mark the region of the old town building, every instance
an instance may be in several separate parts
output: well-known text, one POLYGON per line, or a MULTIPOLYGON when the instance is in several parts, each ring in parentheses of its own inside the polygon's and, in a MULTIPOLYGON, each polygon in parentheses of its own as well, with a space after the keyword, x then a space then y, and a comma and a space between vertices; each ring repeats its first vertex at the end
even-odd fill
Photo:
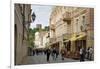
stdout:
POLYGON ((57 6, 55 7, 54 7, 50 17, 50 46, 53 47, 57 47, 58 50, 59 48, 59 52, 62 48, 63 49, 66 51, 66 56, 69 57, 75 58, 79 58, 79 51, 81 47, 85 48, 85 50, 90 47, 94 47, 94 10, 93 8, 79 7, 67 7, 61 6, 57 6))
POLYGON ((50 42, 49 35, 49 31, 46 31, 46 32, 43 37, 43 46, 46 48, 50 47, 49 46, 49 40, 50 42))
POLYGON ((38 48, 43 48, 43 35, 46 33, 42 32, 36 32, 35 35, 35 47, 38 48))
POLYGON ((23 58, 27 56, 27 51, 28 47, 27 49, 28 45, 28 40, 27 42, 28 38, 28 31, 31 21, 31 5, 29 4, 15 4, 14 7, 14 17, 15 23, 14 21, 14 26, 15 32, 14 30, 15 34, 15 37, 14 35, 15 39, 15 48, 14 46, 15 50, 14 48, 15 52, 15 57, 14 55, 15 59, 15 65, 18 65, 22 63, 22 60, 25 59, 23 58))
POLYGON ((38 31, 40 32, 36 32, 35 35, 35 48, 39 48, 37 49, 41 48, 44 48, 48 46, 49 42, 49 37, 48 36, 49 32, 47 31, 38 31))

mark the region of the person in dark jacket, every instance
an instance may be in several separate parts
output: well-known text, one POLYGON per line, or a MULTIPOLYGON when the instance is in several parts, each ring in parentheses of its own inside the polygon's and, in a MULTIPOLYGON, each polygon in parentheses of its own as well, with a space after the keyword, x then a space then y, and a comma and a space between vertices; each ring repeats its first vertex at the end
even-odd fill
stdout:
POLYGON ((59 52, 58 48, 57 50, 56 48, 56 58, 58 58, 59 52))
POLYGON ((53 58, 53 60, 56 60, 56 49, 54 47, 52 52, 53 58))
POLYGON ((50 53, 50 49, 48 49, 46 50, 47 58, 47 62, 49 62, 50 53))
POLYGON ((80 48, 80 61, 84 61, 85 59, 85 49, 84 48, 80 48))

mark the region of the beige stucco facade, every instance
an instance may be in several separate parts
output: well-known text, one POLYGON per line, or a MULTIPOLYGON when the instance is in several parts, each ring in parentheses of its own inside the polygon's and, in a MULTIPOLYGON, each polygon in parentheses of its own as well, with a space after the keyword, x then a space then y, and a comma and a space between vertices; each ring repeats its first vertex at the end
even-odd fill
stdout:
POLYGON ((15 47, 14 51, 15 49, 15 57, 14 55, 15 59, 15 65, 18 65, 22 63, 22 60, 25 59, 23 58, 27 56, 27 51, 28 43, 27 38, 28 40, 28 29, 30 25, 31 19, 31 5, 27 4, 15 4, 14 7, 14 21, 15 19, 14 24, 15 22, 14 26, 15 28, 13 29, 15 29, 14 33, 15 35, 15 39, 14 37, 15 41, 15 44, 14 49, 15 47))
POLYGON ((50 23, 50 37, 51 45, 54 43, 59 42, 60 48, 60 50, 63 46, 64 48, 64 42, 67 42, 69 39, 71 42, 71 46, 70 51, 75 51, 75 41, 80 40, 85 40, 83 41, 85 45, 86 42, 86 48, 91 47, 95 46, 94 45, 94 9, 92 8, 76 7, 68 7, 60 6, 56 6, 55 8, 54 6, 52 13, 51 12, 50 23))
POLYGON ((49 36, 49 32, 47 30, 43 37, 43 44, 44 48, 47 48, 49 45, 49 39, 50 41, 49 36))
POLYGON ((38 31, 40 32, 36 32, 35 35, 35 47, 38 48, 44 48, 49 44, 49 40, 48 33, 50 32, 46 31, 38 31))

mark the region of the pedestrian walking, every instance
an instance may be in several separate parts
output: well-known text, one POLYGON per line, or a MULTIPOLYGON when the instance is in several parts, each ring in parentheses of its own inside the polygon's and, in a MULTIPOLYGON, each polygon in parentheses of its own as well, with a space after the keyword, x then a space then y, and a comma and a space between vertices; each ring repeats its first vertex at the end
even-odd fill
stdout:
POLYGON ((51 48, 51 55, 53 60, 54 60, 53 56, 54 56, 53 52, 53 48, 51 48))
POLYGON ((53 60, 56 60, 56 49, 54 47, 52 52, 53 60))
POLYGON ((36 49, 36 55, 38 55, 38 49, 36 49))
POLYGON ((93 49, 94 48, 90 47, 89 52, 89 60, 91 61, 93 58, 93 49))
POLYGON ((84 61, 85 57, 85 52, 84 48, 80 48, 80 61, 84 61))
POLYGON ((62 60, 64 60, 64 56, 65 52, 62 48, 61 52, 62 60))
POLYGON ((89 46, 86 50, 86 59, 90 60, 89 59, 89 46))
POLYGON ((46 50, 47 58, 47 62, 49 62, 50 53, 50 49, 48 49, 46 50))
POLYGON ((44 53, 46 56, 46 50, 45 48, 44 53))
POLYGON ((33 50, 33 57, 35 54, 35 50, 33 50))
POLYGON ((56 58, 58 58, 59 52, 58 48, 57 50, 56 48, 56 58))

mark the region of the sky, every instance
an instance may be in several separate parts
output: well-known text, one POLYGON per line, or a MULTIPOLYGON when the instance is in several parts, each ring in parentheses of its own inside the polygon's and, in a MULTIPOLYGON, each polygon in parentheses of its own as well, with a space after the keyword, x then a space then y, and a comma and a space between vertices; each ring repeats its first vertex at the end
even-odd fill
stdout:
POLYGON ((36 26, 36 24, 42 24, 42 27, 47 26, 49 25, 49 21, 50 15, 52 11, 52 6, 38 5, 31 5, 32 11, 33 12, 35 13, 36 17, 35 21, 31 23, 30 29, 31 28, 37 27, 36 26))

